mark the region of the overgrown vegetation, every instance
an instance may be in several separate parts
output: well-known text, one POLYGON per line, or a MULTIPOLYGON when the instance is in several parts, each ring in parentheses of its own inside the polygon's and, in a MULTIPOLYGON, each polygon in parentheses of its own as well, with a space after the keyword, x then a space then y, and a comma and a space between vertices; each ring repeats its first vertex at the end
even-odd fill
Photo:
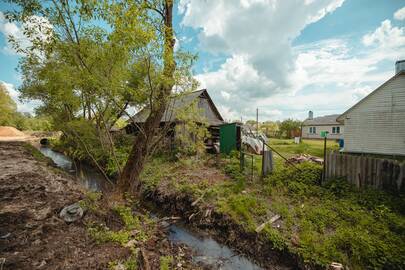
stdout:
POLYGON ((191 72, 192 63, 196 57, 179 48, 174 50, 176 41, 173 28, 173 0, 119 1, 53 1, 49 2, 33 1, 8 0, 17 7, 5 13, 7 19, 23 26, 24 35, 29 42, 22 44, 19 39, 10 36, 8 41, 20 55, 19 67, 23 80, 18 90, 23 100, 39 100, 40 104, 36 109, 37 114, 50 116, 55 129, 63 132, 63 140, 73 148, 72 153, 77 157, 89 160, 106 174, 118 171, 118 186, 122 193, 138 184, 138 177, 146 158, 153 150, 161 136, 155 136, 160 132, 159 125, 172 94, 194 90, 197 86, 191 72), (120 123, 122 117, 133 123, 140 131, 132 142, 131 151, 121 151, 114 140, 112 133, 120 123), (144 108, 148 112, 144 125, 140 125, 132 121, 132 112, 128 111, 129 107, 139 109, 144 108), (101 165, 100 159, 106 163, 101 165))
POLYGON ((325 266, 336 260, 353 269, 403 269, 405 265, 405 199, 403 195, 397 196, 373 189, 358 190, 342 179, 335 179, 319 187, 318 183, 321 172, 321 166, 309 163, 298 165, 299 170, 289 167, 279 166, 273 174, 261 181, 257 179, 252 183, 239 170, 239 161, 236 157, 222 160, 221 167, 232 179, 210 182, 202 176, 190 180, 186 172, 190 170, 196 172, 213 169, 201 164, 184 161, 170 161, 161 157, 151 161, 143 174, 145 188, 150 190, 159 189, 171 193, 188 194, 195 200, 203 195, 205 205, 215 205, 215 211, 225 214, 234 222, 242 226, 246 232, 254 232, 257 227, 277 214, 282 217, 271 225, 267 224, 260 233, 273 243, 274 248, 298 254, 306 264, 325 266), (159 173, 153 168, 159 167, 159 173))
MULTIPOLYGON (((157 222, 151 219, 147 213, 143 214, 132 209, 137 205, 133 200, 129 198, 124 202, 120 203, 116 202, 109 204, 102 200, 102 194, 95 192, 89 192, 79 204, 91 214, 98 217, 103 216, 104 220, 111 219, 114 225, 110 229, 105 222, 96 222, 92 219, 86 224, 89 235, 95 240, 97 244, 108 243, 115 243, 130 250, 130 255, 125 259, 111 261, 109 264, 109 269, 116 269, 120 267, 128 270, 143 269, 145 263, 150 265, 151 262, 141 260, 148 260, 148 258, 142 258, 144 250, 154 248, 149 245, 157 240, 158 231, 157 222), (152 239, 152 242, 147 242, 152 239)), ((158 260, 156 263, 160 269, 170 269, 174 260, 172 255, 166 250, 159 250, 158 255, 158 260)))

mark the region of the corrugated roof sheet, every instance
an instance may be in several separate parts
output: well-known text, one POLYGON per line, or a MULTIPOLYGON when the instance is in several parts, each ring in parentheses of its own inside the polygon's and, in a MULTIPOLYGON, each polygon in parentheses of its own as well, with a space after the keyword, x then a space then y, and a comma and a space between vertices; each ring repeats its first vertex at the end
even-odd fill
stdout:
MULTIPOLYGON (((212 102, 206 90, 203 89, 184 94, 171 98, 168 106, 160 122, 172 122, 176 120, 176 111, 183 109, 191 105, 194 100, 199 97, 205 92, 211 102, 212 102)), ((143 109, 133 116, 133 118, 136 122, 141 123, 145 122, 149 114, 149 109, 143 109)), ((212 108, 215 113, 218 114, 218 119, 208 119, 209 125, 217 125, 222 124, 223 120, 216 108, 214 104, 212 103, 213 108, 212 108)))
POLYGON ((312 119, 306 119, 303 123, 303 125, 307 126, 310 125, 340 125, 342 124, 336 121, 337 117, 339 117, 339 114, 332 114, 334 115, 329 115, 318 117, 316 117, 312 119))

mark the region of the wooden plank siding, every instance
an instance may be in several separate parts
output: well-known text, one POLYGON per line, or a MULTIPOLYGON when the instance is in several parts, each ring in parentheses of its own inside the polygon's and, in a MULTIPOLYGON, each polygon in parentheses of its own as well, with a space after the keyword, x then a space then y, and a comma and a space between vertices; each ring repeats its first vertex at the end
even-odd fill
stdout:
POLYGON ((405 193, 405 162, 401 162, 393 160, 376 158, 372 157, 355 155, 344 154, 335 152, 329 152, 326 156, 325 180, 336 178, 345 178, 350 183, 359 188, 372 187, 379 189, 401 193, 405 193))
POLYGON ((372 93, 356 106, 339 117, 344 121, 345 128, 344 137, 345 142, 344 151, 348 153, 369 153, 374 154, 397 155, 405 156, 405 73, 402 73, 390 80, 372 93))

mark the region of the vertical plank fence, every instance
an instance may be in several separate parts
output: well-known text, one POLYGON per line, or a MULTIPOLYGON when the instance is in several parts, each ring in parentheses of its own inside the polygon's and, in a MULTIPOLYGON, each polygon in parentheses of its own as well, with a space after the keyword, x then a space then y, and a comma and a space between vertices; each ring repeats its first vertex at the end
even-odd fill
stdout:
POLYGON ((359 188, 372 187, 397 193, 405 193, 405 162, 401 162, 393 160, 370 157, 364 156, 345 154, 334 152, 329 152, 326 156, 326 161, 325 179, 340 178, 346 178, 348 182, 353 184, 359 188))

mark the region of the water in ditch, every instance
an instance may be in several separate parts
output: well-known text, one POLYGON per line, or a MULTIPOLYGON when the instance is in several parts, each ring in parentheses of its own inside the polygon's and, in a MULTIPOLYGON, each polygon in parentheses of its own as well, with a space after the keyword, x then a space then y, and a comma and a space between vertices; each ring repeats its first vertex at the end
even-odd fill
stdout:
MULTIPOLYGON (((172 224, 169 228, 169 240, 175 243, 184 244, 193 250, 195 255, 193 258, 196 262, 208 266, 213 269, 228 270, 258 270, 263 269, 247 258, 239 255, 226 246, 219 243, 209 236, 190 230, 185 226, 172 224)), ((57 166, 74 175, 75 175, 79 183, 89 190, 94 191, 101 191, 108 187, 108 183, 103 176, 103 175, 90 166, 76 163, 63 154, 55 151, 48 147, 40 147, 41 153, 52 159, 57 166)))

